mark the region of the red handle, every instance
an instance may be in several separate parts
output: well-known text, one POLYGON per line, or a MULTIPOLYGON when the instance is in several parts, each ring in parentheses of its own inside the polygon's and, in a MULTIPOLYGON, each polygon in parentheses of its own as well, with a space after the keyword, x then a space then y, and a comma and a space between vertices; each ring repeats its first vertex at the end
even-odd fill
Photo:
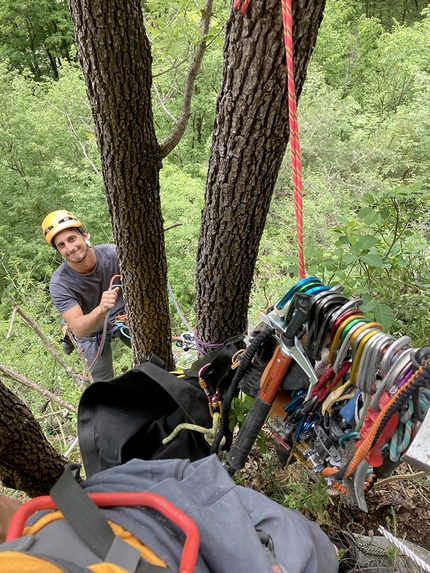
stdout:
MULTIPOLYGON (((193 573, 199 550, 199 534, 196 524, 189 516, 162 496, 148 492, 108 492, 106 493, 93 493, 88 495, 96 505, 103 507, 128 506, 140 506, 153 508, 160 512, 181 529, 185 534, 185 540, 179 568, 180 573, 193 573)), ((11 521, 6 539, 8 541, 21 537, 27 519, 37 511, 44 509, 57 509, 56 504, 49 495, 34 498, 22 505, 14 515, 11 521)))

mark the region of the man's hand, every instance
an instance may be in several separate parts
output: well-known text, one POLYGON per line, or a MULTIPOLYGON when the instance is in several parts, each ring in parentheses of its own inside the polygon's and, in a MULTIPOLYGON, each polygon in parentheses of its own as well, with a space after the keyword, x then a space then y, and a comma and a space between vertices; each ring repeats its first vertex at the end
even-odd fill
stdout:
POLYGON ((62 315, 63 319, 69 326, 74 335, 78 338, 88 336, 99 328, 108 313, 115 305, 120 287, 116 287, 116 288, 105 291, 103 293, 99 304, 91 313, 84 315, 80 306, 77 305, 62 315))
POLYGON ((118 295, 119 287, 103 292, 100 303, 100 309, 103 314, 107 314, 108 311, 114 308, 118 295))

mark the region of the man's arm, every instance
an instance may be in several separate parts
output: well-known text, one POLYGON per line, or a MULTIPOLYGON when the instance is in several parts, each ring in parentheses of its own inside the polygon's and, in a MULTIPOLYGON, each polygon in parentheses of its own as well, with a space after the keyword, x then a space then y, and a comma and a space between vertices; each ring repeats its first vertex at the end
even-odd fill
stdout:
POLYGON ((74 335, 78 338, 81 338, 90 335, 99 328, 107 314, 115 305, 117 299, 119 287, 103 292, 100 303, 95 309, 88 314, 84 315, 81 307, 78 304, 62 314, 62 317, 69 326, 74 335))

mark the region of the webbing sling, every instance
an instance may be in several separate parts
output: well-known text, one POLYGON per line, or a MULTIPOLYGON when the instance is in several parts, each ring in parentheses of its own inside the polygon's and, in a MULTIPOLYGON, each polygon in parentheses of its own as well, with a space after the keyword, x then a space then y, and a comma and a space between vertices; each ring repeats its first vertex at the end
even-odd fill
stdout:
POLYGON ((75 479, 79 474, 80 465, 70 463, 65 466, 64 472, 50 492, 52 498, 68 523, 86 545, 103 561, 108 561, 120 566, 132 573, 165 573, 171 571, 167 568, 156 566, 142 559, 139 551, 114 534, 107 520, 101 511, 85 493, 75 479))

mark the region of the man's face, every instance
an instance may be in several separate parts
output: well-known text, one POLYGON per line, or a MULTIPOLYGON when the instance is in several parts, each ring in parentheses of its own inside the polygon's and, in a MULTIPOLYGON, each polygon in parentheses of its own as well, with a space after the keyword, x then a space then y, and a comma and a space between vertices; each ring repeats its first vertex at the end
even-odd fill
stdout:
POLYGON ((83 261, 87 255, 88 247, 85 241, 85 232, 83 236, 74 229, 66 229, 57 234, 54 238, 53 241, 59 253, 67 262, 74 263, 79 263, 83 261))

